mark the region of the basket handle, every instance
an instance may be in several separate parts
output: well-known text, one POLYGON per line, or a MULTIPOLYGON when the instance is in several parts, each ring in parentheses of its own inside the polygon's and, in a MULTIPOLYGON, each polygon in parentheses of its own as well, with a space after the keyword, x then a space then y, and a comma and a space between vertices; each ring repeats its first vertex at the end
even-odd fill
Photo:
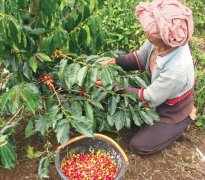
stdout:
MULTIPOLYGON (((114 140, 109 137, 102 134, 94 133, 94 136, 99 137, 108 141, 111 143, 119 150, 123 157, 125 161, 126 165, 128 165, 128 160, 127 156, 123 150, 114 140)), ((64 147, 77 141, 88 137, 84 135, 80 135, 80 136, 73 138, 67 142, 64 146, 60 145, 57 149, 57 151, 58 151, 64 147)))

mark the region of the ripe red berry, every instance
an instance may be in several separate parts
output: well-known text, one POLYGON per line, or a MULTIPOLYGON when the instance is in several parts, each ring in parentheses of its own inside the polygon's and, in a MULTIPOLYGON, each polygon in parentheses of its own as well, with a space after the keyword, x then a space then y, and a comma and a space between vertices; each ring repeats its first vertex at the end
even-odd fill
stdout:
POLYGON ((49 85, 48 88, 50 90, 52 90, 53 86, 52 88, 52 85, 49 85))
POLYGON ((87 154, 81 153, 83 154, 75 154, 64 161, 66 162, 61 165, 61 168, 63 172, 68 178, 69 179, 75 179, 100 180, 98 179, 113 180, 117 175, 117 168, 116 164, 109 154, 108 153, 100 152, 95 153, 91 152, 87 154))
POLYGON ((83 90, 80 90, 79 94, 81 95, 79 96, 86 96, 87 95, 87 91, 83 90))
POLYGON ((52 90, 54 88, 52 86, 54 82, 53 77, 47 74, 43 76, 41 75, 39 76, 40 82, 46 84, 47 85, 49 90, 52 90))

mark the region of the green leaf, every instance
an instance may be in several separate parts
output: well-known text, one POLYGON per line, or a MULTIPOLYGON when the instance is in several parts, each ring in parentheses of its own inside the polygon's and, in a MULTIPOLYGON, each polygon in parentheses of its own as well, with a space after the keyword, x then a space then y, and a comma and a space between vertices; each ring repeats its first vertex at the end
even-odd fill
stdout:
POLYGON ((105 66, 101 71, 100 76, 102 80, 103 84, 104 87, 105 85, 105 87, 109 85, 112 85, 114 81, 115 80, 114 75, 112 70, 105 66))
POLYGON ((78 52, 79 48, 78 47, 78 36, 77 32, 74 31, 71 35, 70 38, 69 45, 69 49, 70 51, 75 53, 78 52))
POLYGON ((1 101, 1 108, 3 109, 5 106, 7 102, 11 97, 12 99, 12 97, 15 92, 15 88, 11 88, 13 89, 9 89, 8 91, 3 94, 1 101))
POLYGON ((90 1, 89 4, 90 2, 89 8, 91 13, 94 9, 95 7, 95 0, 90 0, 90 1))
POLYGON ((128 112, 124 111, 125 115, 125 127, 129 129, 131 128, 131 121, 130 116, 128 112))
POLYGON ((111 116, 108 114, 107 117, 107 121, 108 123, 111 127, 114 126, 115 122, 115 119, 111 116))
POLYGON ((34 125, 32 120, 29 120, 29 121, 26 127, 25 132, 25 137, 28 138, 34 135, 36 132, 34 129, 34 125))
POLYGON ((37 151, 35 152, 33 147, 29 145, 26 149, 26 154, 27 158, 31 159, 35 159, 38 158, 43 155, 43 152, 37 151))
POLYGON ((23 65, 23 75, 30 80, 31 80, 32 76, 32 70, 29 65, 28 62, 25 62, 23 65))
POLYGON ((108 110, 111 116, 112 115, 115 113, 117 106, 117 100, 115 96, 111 96, 108 101, 108 110))
POLYGON ((141 87, 145 87, 146 89, 147 85, 146 82, 141 78, 139 76, 135 76, 135 78, 134 78, 139 86, 141 87))
POLYGON ((71 125, 79 132, 84 135, 88 137, 93 137, 93 134, 90 120, 87 118, 83 116, 79 117, 74 118, 71 122, 71 125))
POLYGON ((102 105, 100 105, 102 104, 97 101, 91 100, 93 99, 88 99, 89 102, 96 107, 103 110, 104 109, 102 105))
POLYGON ((195 126, 200 127, 204 124, 203 123, 202 121, 197 121, 193 124, 195 124, 195 126))
POLYGON ((96 101, 101 102, 107 97, 108 93, 106 92, 102 92, 96 99, 96 101))
POLYGON ((69 138, 70 126, 67 119, 62 119, 64 120, 60 120, 58 123, 56 130, 57 138, 57 139, 59 143, 60 141, 61 145, 64 145, 68 142, 69 138))
POLYGON ((87 64, 94 64, 97 60, 99 57, 98 55, 92 55, 88 56, 85 60, 87 64))
POLYGON ((99 22, 97 18, 95 17, 96 18, 92 18, 90 22, 90 29, 93 35, 97 35, 97 34, 99 30, 99 22))
POLYGON ((45 134, 47 127, 47 122, 45 118, 42 117, 36 120, 35 121, 35 130, 40 132, 44 137, 45 135, 45 134))
POLYGON ((83 18, 85 20, 89 17, 91 13, 89 8, 86 4, 84 7, 84 11, 83 18))
POLYGON ((31 34, 39 35, 44 33, 48 31, 47 30, 43 28, 39 28, 35 29, 33 29, 30 31, 30 35, 31 34))
POLYGON ((86 25, 85 27, 86 35, 86 45, 89 46, 91 42, 90 28, 86 25))
POLYGON ((8 137, 8 135, 1 135, 0 138, 0 147, 1 147, 8 143, 7 139, 8 137))
POLYGON ((0 146, 0 159, 3 166, 4 167, 8 169, 14 168, 16 166, 17 160, 17 155, 13 148, 13 147, 10 143, 6 143, 4 146, 0 146))
POLYGON ((94 101, 96 101, 100 102, 105 99, 108 93, 107 92, 103 92, 99 87, 98 89, 94 90, 91 96, 94 101))
POLYGON ((77 14, 77 18, 75 22, 75 26, 77 26, 82 22, 83 18, 83 15, 84 11, 83 13, 84 9, 81 5, 81 7, 79 7, 79 10, 77 14))
POLYGON ((36 58, 43 62, 46 61, 52 61, 52 60, 49 56, 44 53, 37 53, 33 56, 36 56, 36 58))
POLYGON ((88 69, 88 68, 89 67, 85 66, 81 68, 78 73, 77 77, 77 81, 79 86, 82 86, 86 76, 88 69))
POLYGON ((67 67, 67 60, 66 59, 62 59, 60 62, 58 76, 61 81, 64 79, 65 74, 67 67))
POLYGON ((48 157, 43 157, 40 161, 38 170, 38 174, 40 177, 40 179, 49 178, 48 174, 49 170, 50 161, 48 157))
POLYGON ((98 129, 99 133, 101 131, 111 131, 111 129, 108 123, 106 122, 108 121, 104 121, 106 120, 101 117, 97 117, 96 120, 98 125, 98 129))
POLYGON ((142 75, 143 80, 145 81, 148 86, 151 82, 151 74, 148 72, 146 71, 141 74, 139 75, 142 75))
POLYGON ((29 64, 33 71, 36 73, 37 67, 37 62, 35 58, 35 57, 32 56, 29 60, 29 64))
POLYGON ((127 96, 124 96, 125 107, 127 107, 129 104, 129 100, 127 96))
POLYGON ((17 91, 13 94, 13 95, 9 101, 8 106, 8 108, 13 115, 20 109, 20 105, 23 103, 20 103, 20 96, 17 91))
POLYGON ((37 88, 34 84, 30 83, 26 84, 23 84, 19 90, 19 92, 22 98, 32 112, 35 113, 36 110, 42 108, 42 103, 41 99, 40 94, 37 88))
POLYGON ((63 116, 63 115, 59 110, 58 106, 54 105, 56 106, 52 106, 49 110, 44 117, 41 118, 40 117, 37 125, 36 123, 36 129, 38 124, 39 126, 38 127, 38 132, 39 130, 44 137, 44 135, 46 130, 50 128, 50 127, 54 127, 52 128, 55 129, 59 121, 62 120, 63 116))
POLYGON ((146 124, 153 125, 153 118, 151 117, 145 112, 141 110, 140 109, 139 113, 141 117, 146 124))
POLYGON ((136 102, 136 96, 135 96, 131 94, 125 94, 125 96, 132 100, 136 102))
POLYGON ((79 32, 78 39, 78 44, 83 44, 81 45, 86 46, 87 34, 85 29, 83 28, 81 28, 79 32))
POLYGON ((118 131, 123 128, 125 121, 125 116, 124 111, 120 110, 116 112, 113 116, 115 122, 115 126, 117 130, 118 131))
POLYGON ((93 86, 98 77, 98 72, 99 72, 97 67, 93 67, 95 68, 89 68, 87 73, 85 81, 85 85, 88 89, 93 86))
POLYGON ((132 118, 134 122, 137 126, 141 126, 141 118, 138 113, 139 112, 134 111, 133 107, 130 105, 129 106, 130 112, 132 116, 132 118))
POLYGON ((16 127, 15 126, 19 123, 15 121, 11 122, 10 124, 6 125, 4 125, 2 129, 1 128, 0 133, 5 134, 6 133, 7 135, 8 132, 14 130, 12 129, 16 127))
POLYGON ((82 107, 80 102, 79 101, 75 101, 73 102, 72 103, 70 109, 71 112, 76 116, 82 116, 82 107))
POLYGON ((145 109, 145 111, 153 120, 158 121, 160 120, 160 118, 158 114, 154 111, 150 109, 145 109))
POLYGON ((66 70, 65 75, 65 81, 71 85, 69 86, 71 86, 76 83, 78 77, 78 73, 80 69, 80 65, 76 63, 73 63, 69 65, 66 70))
POLYGON ((73 17, 71 16, 66 22, 66 29, 69 33, 70 32, 74 29, 75 25, 75 22, 73 17))
POLYGON ((90 120, 92 128, 93 131, 94 123, 94 118, 93 109, 89 102, 85 102, 85 107, 86 117, 90 120))

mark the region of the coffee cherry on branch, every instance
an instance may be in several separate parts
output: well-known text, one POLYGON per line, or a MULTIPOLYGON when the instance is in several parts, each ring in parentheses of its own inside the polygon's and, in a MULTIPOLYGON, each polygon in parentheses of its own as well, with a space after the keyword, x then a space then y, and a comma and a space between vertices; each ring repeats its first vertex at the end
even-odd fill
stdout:
POLYGON ((117 166, 115 162, 112 158, 110 154, 103 152, 100 151, 100 153, 95 153, 91 152, 86 154, 84 153, 74 154, 73 156, 69 157, 66 159, 64 159, 64 161, 61 165, 61 169, 68 179, 75 180, 80 180, 78 179, 87 180, 114 180, 117 175, 117 166))
POLYGON ((47 74, 43 76, 41 75, 39 76, 40 82, 47 85, 49 90, 52 90, 52 87, 54 82, 53 77, 47 74))
POLYGON ((80 96, 86 96, 87 95, 87 91, 85 90, 80 90, 79 92, 80 96))
POLYGON ((54 53, 53 58, 53 60, 56 60, 62 57, 63 55, 62 51, 58 50, 57 49, 54 53))

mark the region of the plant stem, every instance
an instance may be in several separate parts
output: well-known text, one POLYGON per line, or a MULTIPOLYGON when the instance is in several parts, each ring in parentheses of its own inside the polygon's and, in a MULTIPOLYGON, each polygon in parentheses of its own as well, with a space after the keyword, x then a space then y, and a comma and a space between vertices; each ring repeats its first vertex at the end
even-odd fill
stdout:
POLYGON ((21 111, 22 110, 24 106, 22 105, 21 107, 15 114, 6 124, 7 125, 11 123, 17 116, 21 111))
POLYGON ((63 54, 62 57, 63 57, 77 63, 83 65, 83 66, 94 67, 100 67, 98 65, 92 64, 87 64, 82 61, 80 61, 76 62, 76 59, 74 59, 68 56, 63 54))
POLYGON ((62 112, 66 117, 66 119, 70 121, 71 118, 72 120, 72 116, 69 116, 66 112, 65 108, 64 108, 60 99, 56 90, 55 91, 55 86, 54 88, 53 84, 51 84, 53 90, 55 95, 56 95, 58 103, 59 103, 60 108, 62 112))

